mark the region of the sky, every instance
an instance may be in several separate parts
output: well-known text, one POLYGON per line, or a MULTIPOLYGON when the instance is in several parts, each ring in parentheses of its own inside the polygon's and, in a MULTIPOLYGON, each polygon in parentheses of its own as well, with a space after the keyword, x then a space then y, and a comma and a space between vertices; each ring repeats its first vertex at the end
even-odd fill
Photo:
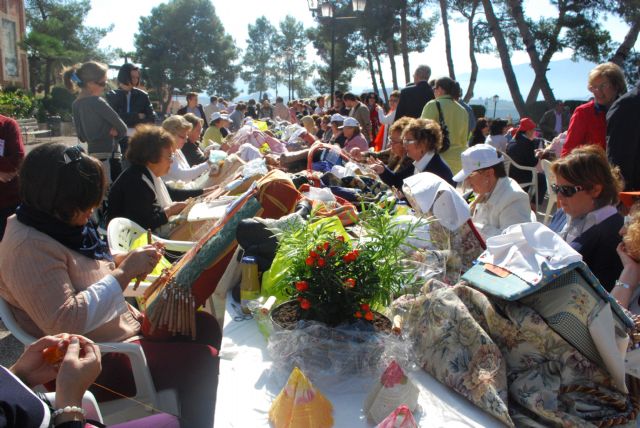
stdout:
MULTIPOLYGON (((259 16, 264 15, 275 27, 288 14, 303 22, 305 28, 317 25, 308 9, 306 0, 242 0, 242 7, 235 1, 212 0, 214 7, 226 30, 236 41, 236 46, 242 49, 246 47, 247 30, 248 24, 253 24, 259 16)), ((103 27, 113 24, 114 28, 101 42, 100 47, 121 48, 128 51, 133 50, 134 35, 138 30, 138 17, 149 15, 152 8, 164 2, 156 0, 111 0, 107 2, 103 0, 91 0, 92 9, 85 22, 86 25, 103 27)), ((434 77, 447 75, 448 71, 445 58, 444 37, 442 26, 438 25, 436 32, 425 52, 410 54, 410 63, 412 68, 422 63, 430 65, 434 77)), ((466 23, 450 21, 451 28, 454 65, 462 87, 466 87, 463 74, 470 72, 466 23)), ((496 56, 489 54, 478 54, 477 58, 480 69, 479 79, 475 93, 476 97, 491 97, 495 92, 503 99, 511 98, 506 84, 483 84, 482 69, 500 68, 500 61, 496 56)), ((541 16, 553 15, 554 9, 547 0, 525 0, 525 14, 535 19, 541 16)), ((613 16, 602 24, 610 31, 614 41, 622 41, 628 29, 628 25, 613 16)), ((352 84, 354 88, 371 88, 371 79, 367 70, 357 71, 352 84)), ((515 52, 512 58, 513 65, 530 63, 526 52, 515 52)), ((553 57, 554 61, 572 57, 570 51, 562 51, 553 57)), ((319 61, 311 44, 308 45, 308 58, 312 61, 319 61)), ((587 89, 575 89, 575 97, 588 97, 587 89)), ((387 62, 383 63, 383 68, 389 70, 385 75, 385 82, 391 82, 391 73, 387 62)), ((399 76, 403 76, 401 61, 399 57, 397 63, 399 76)), ((403 77, 399 77, 401 87, 405 84, 403 77)), ((580 88, 586 87, 586 76, 580 88)), ((640 41, 635 46, 636 50, 640 50, 640 41)), ((286 87, 282 92, 286 93, 286 87)))

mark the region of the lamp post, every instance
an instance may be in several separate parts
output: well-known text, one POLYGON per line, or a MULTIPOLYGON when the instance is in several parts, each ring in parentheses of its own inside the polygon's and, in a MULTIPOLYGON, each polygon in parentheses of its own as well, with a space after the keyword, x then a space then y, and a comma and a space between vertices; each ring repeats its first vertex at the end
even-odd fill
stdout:
MULTIPOLYGON (((331 38, 330 74, 330 85, 331 91, 330 95, 331 105, 333 105, 335 88, 335 71, 334 67, 335 63, 335 20, 354 19, 358 17, 354 16, 342 16, 334 17, 335 7, 331 0, 321 0, 321 3, 317 0, 307 0, 309 9, 314 17, 317 17, 320 22, 325 21, 330 24, 331 38)), ((352 8, 354 12, 364 12, 366 5, 366 0, 352 0, 352 8)))
POLYGON ((499 99, 499 96, 497 94, 492 97, 492 98, 494 105, 493 117, 495 120, 496 116, 496 109, 497 103, 499 99))

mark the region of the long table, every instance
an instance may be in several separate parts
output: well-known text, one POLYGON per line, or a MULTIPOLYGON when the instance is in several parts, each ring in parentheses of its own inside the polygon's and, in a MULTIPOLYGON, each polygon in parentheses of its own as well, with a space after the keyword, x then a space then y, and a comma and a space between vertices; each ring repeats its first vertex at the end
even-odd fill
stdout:
MULTIPOLYGON (((228 307, 225 318, 220 356, 220 374, 216 407, 215 426, 221 428, 250 428, 269 427, 268 414, 272 401, 286 383, 286 376, 277 375, 271 370, 272 360, 267 350, 267 341, 259 331, 254 319, 235 321, 228 307)), ((420 389, 419 408, 414 415, 420 427, 500 427, 504 425, 469 402, 422 370, 406 373, 420 389)), ((321 391, 333 403, 335 428, 371 427, 375 426, 367 422, 362 409, 364 401, 375 379, 354 377, 339 387, 321 391)))

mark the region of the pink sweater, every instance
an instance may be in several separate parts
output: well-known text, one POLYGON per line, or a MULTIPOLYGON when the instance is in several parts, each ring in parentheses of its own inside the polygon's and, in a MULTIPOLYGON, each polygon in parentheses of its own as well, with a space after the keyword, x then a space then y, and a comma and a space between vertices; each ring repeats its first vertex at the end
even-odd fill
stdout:
POLYGON ((18 323, 30 334, 36 337, 65 332, 82 334, 97 342, 121 341, 134 337, 140 332, 141 314, 130 306, 129 311, 89 332, 83 332, 87 318, 87 303, 83 295, 79 293, 109 274, 115 267, 114 263, 95 260, 82 255, 66 247, 49 236, 19 222, 14 215, 9 218, 4 238, 0 243, 0 295, 11 305, 18 323))

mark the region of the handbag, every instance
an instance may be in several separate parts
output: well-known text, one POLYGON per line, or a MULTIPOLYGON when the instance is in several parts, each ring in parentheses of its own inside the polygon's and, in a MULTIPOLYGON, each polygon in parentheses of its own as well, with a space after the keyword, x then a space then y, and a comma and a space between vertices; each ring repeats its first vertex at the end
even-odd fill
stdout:
POLYGON ((450 140, 449 131, 445 121, 444 116, 442 112, 441 106, 438 100, 435 100, 436 105, 438 110, 439 118, 439 124, 441 128, 443 136, 442 147, 439 152, 442 153, 446 152, 450 147, 450 140))

